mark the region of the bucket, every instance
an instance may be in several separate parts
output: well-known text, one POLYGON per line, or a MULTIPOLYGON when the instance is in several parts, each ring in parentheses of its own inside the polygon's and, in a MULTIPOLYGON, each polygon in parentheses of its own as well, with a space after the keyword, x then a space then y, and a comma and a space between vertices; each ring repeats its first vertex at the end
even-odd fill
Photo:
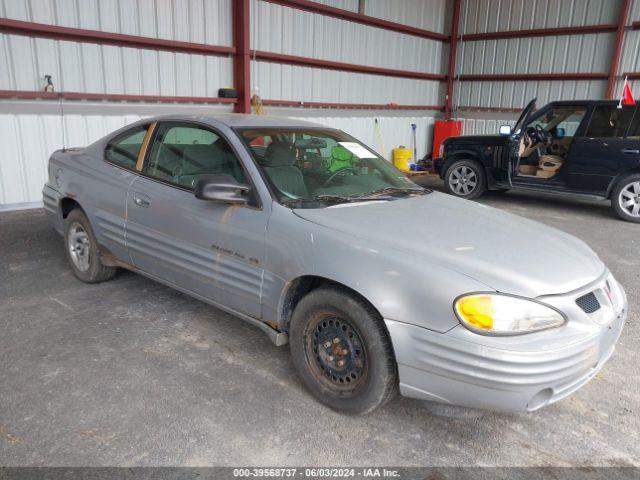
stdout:
POLYGON ((410 166, 409 164, 413 154, 412 150, 401 146, 393 150, 393 163, 396 168, 404 172, 410 171, 410 166))

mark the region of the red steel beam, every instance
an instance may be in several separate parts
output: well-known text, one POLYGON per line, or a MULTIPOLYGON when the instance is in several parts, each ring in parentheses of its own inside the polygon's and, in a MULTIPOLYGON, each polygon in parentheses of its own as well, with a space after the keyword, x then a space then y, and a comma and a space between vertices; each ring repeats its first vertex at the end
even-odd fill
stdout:
POLYGON ((235 53, 234 47, 212 45, 153 38, 91 30, 58 26, 0 18, 0 32, 10 34, 77 42, 111 45, 125 47, 209 55, 226 56, 235 53))
POLYGON ((233 104, 238 101, 233 98, 203 97, 175 96, 139 95, 119 94, 88 93, 80 92, 54 92, 34 91, 0 90, 0 98, 7 99, 33 99, 56 100, 61 99, 79 101, 114 101, 123 102, 172 103, 196 103, 219 104, 233 104))
POLYGON ((615 39, 613 55, 611 59, 606 96, 610 99, 613 99, 615 95, 616 78, 619 67, 624 37, 626 23, 631 1, 629 0, 623 0, 620 9, 615 39))
POLYGON ((468 106, 458 106, 457 109, 458 111, 481 112, 485 112, 508 113, 518 113, 522 111, 522 108, 516 108, 494 107, 490 107, 468 106))
POLYGON ((437 105, 413 105, 389 103, 390 104, 365 104, 347 103, 325 102, 309 102, 284 100, 262 99, 263 105, 268 106, 294 107, 315 108, 327 108, 350 109, 399 110, 429 110, 442 111, 444 107, 437 105))
POLYGON ((636 80, 640 79, 640 72, 627 72, 623 74, 625 75, 624 76, 631 80, 636 80))
POLYGON ((260 51, 252 51, 251 54, 255 56, 256 60, 276 63, 343 71, 396 77, 427 80, 432 80, 443 81, 447 79, 446 75, 431 73, 401 70, 339 62, 314 58, 289 55, 272 52, 260 51))
POLYGON ((566 27, 548 28, 490 32, 459 35, 458 38, 464 41, 475 41, 517 38, 538 37, 568 35, 578 35, 600 33, 615 32, 617 29, 617 25, 611 24, 604 24, 600 25, 576 26, 566 27))
POLYGON ((524 74, 470 74, 460 75, 459 78, 462 81, 542 81, 565 80, 605 80, 609 78, 607 73, 579 73, 546 73, 524 74))
POLYGON ((251 95, 250 78, 250 5, 249 0, 232 0, 233 10, 232 15, 234 46, 236 51, 234 55, 233 69, 234 75, 234 83, 237 93, 238 101, 235 107, 236 113, 251 113, 251 108, 250 99, 251 95))
POLYGON ((631 27, 632 30, 636 30, 640 29, 640 21, 633 21, 631 27))
POLYGON ((454 81, 457 53, 458 31, 460 11, 460 0, 454 0, 451 30, 451 39, 449 49, 448 69, 447 80, 447 88, 445 102, 445 116, 446 120, 450 120, 451 118, 453 95, 454 95, 454 81))
POLYGON ((296 9, 362 24, 374 27, 410 35, 444 42, 448 42, 450 37, 444 34, 389 21, 339 8, 329 6, 314 1, 304 0, 261 0, 266 2, 273 3, 296 9))

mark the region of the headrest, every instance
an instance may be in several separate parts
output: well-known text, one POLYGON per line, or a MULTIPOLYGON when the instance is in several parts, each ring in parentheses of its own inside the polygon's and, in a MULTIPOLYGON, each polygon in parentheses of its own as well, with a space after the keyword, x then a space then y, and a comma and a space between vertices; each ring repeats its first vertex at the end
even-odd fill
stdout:
POLYGON ((290 143, 282 141, 274 141, 267 147, 262 165, 267 167, 292 166, 295 162, 296 158, 294 149, 290 143))
POLYGON ((183 153, 184 157, 193 160, 197 160, 210 159, 220 154, 219 148, 212 144, 195 144, 193 145, 189 145, 184 147, 183 153))
POLYGON ((332 158, 337 159, 335 160, 345 161, 350 160, 353 156, 351 152, 344 147, 339 145, 334 147, 333 146, 331 153, 332 158))

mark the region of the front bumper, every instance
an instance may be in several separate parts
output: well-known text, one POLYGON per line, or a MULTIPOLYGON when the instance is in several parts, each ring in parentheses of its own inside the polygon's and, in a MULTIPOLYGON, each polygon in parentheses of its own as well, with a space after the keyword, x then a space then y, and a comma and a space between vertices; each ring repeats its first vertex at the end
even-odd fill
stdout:
MULTIPOLYGON (((580 310, 585 318, 575 317, 579 314, 573 310, 566 325, 560 328, 531 334, 509 337, 491 337, 474 334, 460 325, 444 334, 401 322, 386 320, 398 362, 401 395, 410 397, 475 408, 505 411, 532 411, 559 400, 577 390, 597 374, 612 354, 623 327, 627 313, 627 301, 623 289, 619 286, 618 297, 607 313, 610 317, 605 319, 597 318, 600 324, 580 310)), ((552 300, 556 303, 568 305, 583 293, 574 292, 566 297, 555 296, 552 300)))

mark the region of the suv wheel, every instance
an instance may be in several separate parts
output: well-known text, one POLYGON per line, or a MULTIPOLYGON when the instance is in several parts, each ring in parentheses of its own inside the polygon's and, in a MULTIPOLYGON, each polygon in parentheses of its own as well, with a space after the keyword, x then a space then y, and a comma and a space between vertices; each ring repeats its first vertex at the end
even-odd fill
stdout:
POLYGON ((476 198, 483 194, 486 190, 486 180, 484 171, 478 163, 468 160, 461 160, 453 163, 447 170, 444 178, 446 191, 451 194, 468 199, 476 198))
POLYGON ((76 208, 70 212, 65 220, 64 238, 65 242, 65 251, 70 265, 75 276, 82 281, 89 283, 97 283, 111 279, 116 273, 116 268, 103 265, 100 259, 98 244, 89 221, 82 209, 76 208))
POLYGON ((358 414, 368 413, 391 399, 396 390, 397 372, 391 343, 383 323, 378 314, 367 304, 357 297, 343 293, 332 287, 321 287, 306 295, 295 308, 290 325, 290 347, 295 367, 307 388, 319 401, 335 409, 358 414))
POLYGON ((640 174, 632 174, 623 178, 616 184, 611 197, 612 206, 615 212, 621 219, 632 222, 640 223, 640 174))

